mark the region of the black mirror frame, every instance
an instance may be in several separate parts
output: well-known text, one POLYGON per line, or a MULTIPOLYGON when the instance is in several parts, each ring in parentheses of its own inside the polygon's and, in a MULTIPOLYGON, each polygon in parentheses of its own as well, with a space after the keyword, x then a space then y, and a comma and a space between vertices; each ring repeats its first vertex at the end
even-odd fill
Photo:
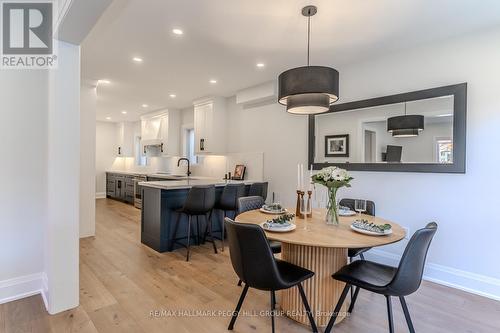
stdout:
POLYGON ((314 163, 315 135, 315 115, 309 115, 308 152, 308 165, 313 165, 313 170, 319 170, 325 167, 331 166, 335 166, 354 171, 406 172, 437 173, 466 173, 466 125, 467 103, 467 83, 452 85, 405 93, 333 105, 330 107, 329 111, 323 114, 371 107, 389 104, 393 104, 432 98, 443 96, 454 95, 453 142, 453 164, 419 163, 314 163))

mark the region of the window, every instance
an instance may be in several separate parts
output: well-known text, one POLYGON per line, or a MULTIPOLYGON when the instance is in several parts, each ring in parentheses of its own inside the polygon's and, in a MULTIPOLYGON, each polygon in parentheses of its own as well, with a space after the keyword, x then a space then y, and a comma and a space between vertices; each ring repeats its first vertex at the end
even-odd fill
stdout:
POLYGON ((436 159, 438 163, 443 164, 449 164, 453 163, 453 142, 452 140, 448 138, 444 139, 445 138, 440 138, 436 140, 436 159))
POLYGON ((198 162, 197 157, 195 154, 195 145, 194 128, 185 128, 184 131, 184 155, 189 159, 191 164, 195 164, 198 162))
POLYGON ((147 166, 147 158, 144 153, 143 155, 141 143, 141 137, 139 136, 135 136, 134 144, 135 146, 135 161, 136 165, 141 166, 147 166))

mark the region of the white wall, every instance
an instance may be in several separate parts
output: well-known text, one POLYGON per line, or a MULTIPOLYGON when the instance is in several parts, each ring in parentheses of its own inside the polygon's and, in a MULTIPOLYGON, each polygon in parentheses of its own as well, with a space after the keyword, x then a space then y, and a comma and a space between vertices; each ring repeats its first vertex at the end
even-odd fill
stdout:
POLYGON ((97 197, 104 197, 106 190, 106 178, 105 171, 111 169, 116 158, 115 150, 117 137, 117 128, 115 123, 97 121, 95 125, 96 129, 96 138, 95 181, 96 193, 97 197))
POLYGON ((81 85, 80 102, 80 168, 81 166, 80 175, 80 238, 87 237, 95 235, 95 202, 96 182, 95 178, 96 152, 96 126, 95 122, 96 112, 96 102, 97 98, 96 89, 96 82, 90 81, 82 81, 81 85))
POLYGON ((48 76, 46 70, 0 70, 0 130, 2 142, 0 146, 0 172, 3 176, 2 189, 0 197, 0 303, 40 292, 43 267, 43 245, 44 229, 47 213, 46 205, 47 201, 47 148, 48 76))
MULTIPOLYGON (((427 278, 500 299, 500 265, 496 264, 500 246, 497 232, 488 231, 498 225, 498 218, 491 208, 500 206, 500 197, 497 193, 500 183, 497 173, 500 156, 496 153, 500 135, 497 128, 500 123, 500 96, 498 92, 500 67, 500 31, 493 31, 392 54, 366 62, 340 68, 341 102, 351 101, 464 82, 468 82, 467 174, 443 174, 354 172, 353 188, 342 190, 339 196, 362 197, 376 201, 378 215, 410 228, 411 233, 431 221, 438 221, 439 229, 430 250, 427 271, 427 278)), ((228 143, 231 151, 245 151, 263 149, 265 153, 265 177, 271 181, 271 191, 277 190, 288 206, 294 204, 296 162, 307 163, 307 118, 286 114, 284 108, 276 104, 243 110, 232 98, 228 103, 229 130, 228 143)), ((395 262, 405 246, 406 241, 374 251, 378 259, 395 262)))

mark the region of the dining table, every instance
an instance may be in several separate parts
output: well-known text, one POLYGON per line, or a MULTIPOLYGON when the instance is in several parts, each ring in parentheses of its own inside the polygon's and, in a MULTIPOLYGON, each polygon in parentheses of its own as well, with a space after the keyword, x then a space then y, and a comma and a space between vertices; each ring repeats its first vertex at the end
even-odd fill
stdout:
MULTIPOLYGON (((264 231, 268 239, 281 242, 282 246, 281 259, 312 271, 316 274, 313 277, 303 282, 305 292, 309 300, 314 319, 319 326, 326 326, 346 284, 333 279, 332 275, 348 263, 348 248, 372 248, 397 242, 405 238, 406 234, 403 228, 396 223, 382 218, 363 214, 358 214, 350 216, 339 216, 339 225, 330 225, 325 222, 326 209, 313 209, 311 217, 302 218, 295 217, 293 223, 297 226, 294 230, 287 232, 264 231), (393 232, 387 235, 375 236, 360 233, 351 229, 351 224, 357 219, 362 219, 377 224, 390 224, 393 232)), ((304 325, 310 325, 297 287, 281 291, 280 305, 284 315, 304 325)), ((257 209, 240 214, 236 217, 236 221, 242 223, 261 224, 274 217, 257 209)), ((349 301, 345 301, 336 323, 340 322, 346 317, 349 301)), ((294 210, 288 208, 289 213, 294 210)))

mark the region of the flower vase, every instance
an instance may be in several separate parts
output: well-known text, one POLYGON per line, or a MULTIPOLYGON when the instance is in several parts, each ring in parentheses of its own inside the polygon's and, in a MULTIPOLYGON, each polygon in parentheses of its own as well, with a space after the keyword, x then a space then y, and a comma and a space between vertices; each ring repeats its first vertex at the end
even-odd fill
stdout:
POLYGON ((339 225, 338 207, 337 204, 336 196, 338 188, 329 188, 328 191, 328 198, 327 209, 325 219, 326 224, 331 225, 339 225))

